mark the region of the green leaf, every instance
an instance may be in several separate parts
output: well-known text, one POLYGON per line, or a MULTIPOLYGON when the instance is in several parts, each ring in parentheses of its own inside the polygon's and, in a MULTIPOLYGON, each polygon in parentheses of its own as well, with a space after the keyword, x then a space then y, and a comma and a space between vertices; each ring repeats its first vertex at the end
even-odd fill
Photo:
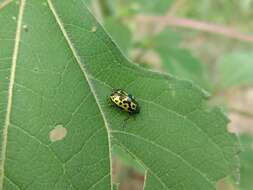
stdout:
POLYGON ((0 0, 0 6, 7 1, 5 0, 0 0))
POLYGON ((145 169, 132 157, 119 146, 115 145, 112 148, 112 155, 113 155, 117 157, 121 159, 124 163, 125 164, 130 167, 134 169, 142 174, 146 173, 145 172, 145 169))
MULTIPOLYGON (((130 10, 128 10, 129 12, 134 13, 138 13, 143 12, 150 13, 165 14, 174 1, 175 0, 155 0, 157 1, 151 0, 129 0, 122 3, 122 2, 119 3, 124 5, 124 7, 122 8, 129 7, 130 10)), ((115 2, 117 2, 116 0, 115 2)))
POLYGON ((113 190, 118 190, 118 189, 117 185, 113 185, 113 190))
POLYGON ((240 156, 240 190, 251 190, 253 186, 253 181, 252 183, 253 175, 253 137, 249 135, 242 135, 241 137, 240 135, 240 140, 242 147, 242 152, 240 156))
MULTIPOLYGON (((90 82, 79 64, 64 32, 65 31, 61 26, 56 9, 60 9, 63 15, 75 16, 67 12, 79 7, 81 12, 87 12, 82 3, 53 1, 50 5, 45 1, 28 1, 14 2, 3 9, 0 15, 0 37, 1 85, 1 106, 0 110, 1 136, 1 167, 0 189, 38 189, 110 189, 111 185, 110 153, 109 151, 110 143, 108 131, 108 125, 105 121, 104 115, 90 82), (12 19, 13 15, 17 15, 17 20, 12 19), (59 4, 65 7, 53 7, 59 4)), ((90 22, 91 18, 86 21, 81 18, 82 14, 78 13, 78 21, 90 22)))
POLYGON ((115 41, 115 42, 125 54, 127 54, 129 49, 131 45, 131 43, 132 37, 131 32, 129 29, 121 20, 113 18, 109 18, 105 20, 104 26, 109 33, 112 37, 112 40, 115 41))
POLYGON ((153 46, 156 48, 166 49, 174 47, 178 47, 181 41, 181 36, 176 32, 170 29, 170 27, 167 27, 157 35, 153 37, 152 42, 153 40, 153 46))
POLYGON ((225 55, 218 60, 218 65, 217 70, 219 78, 218 85, 217 83, 217 88, 222 90, 237 86, 243 86, 252 85, 253 83, 253 57, 252 52, 236 52, 225 55))
POLYGON ((37 190, 52 189, 68 189, 111 190, 113 186, 111 180, 111 147, 113 142, 126 151, 146 169, 146 175, 145 189, 159 189, 214 190, 217 180, 233 173, 238 168, 236 157, 238 146, 235 136, 226 132, 227 118, 217 109, 208 109, 205 104, 206 96, 204 92, 190 82, 176 79, 170 76, 149 71, 129 62, 121 53, 117 47, 90 13, 81 0, 50 0, 46 1, 22 0, 18 3, 13 2, 0 11, 0 52, 0 75, 1 79, 0 92, 0 128, 0 151, 0 189, 8 190, 19 189, 37 190), (141 106, 141 113, 131 117, 126 121, 128 114, 110 106, 107 99, 114 88, 121 88, 134 95, 141 106), (122 128, 125 120, 126 127, 122 128))
POLYGON ((163 67, 171 74, 183 79, 191 80, 205 89, 210 89, 210 85, 208 81, 208 74, 207 70, 204 65, 198 59, 193 56, 189 50, 180 48, 180 41, 181 41, 180 37, 177 32, 172 31, 168 28, 165 28, 159 35, 155 36, 152 40, 152 45, 155 51, 160 55, 163 67))

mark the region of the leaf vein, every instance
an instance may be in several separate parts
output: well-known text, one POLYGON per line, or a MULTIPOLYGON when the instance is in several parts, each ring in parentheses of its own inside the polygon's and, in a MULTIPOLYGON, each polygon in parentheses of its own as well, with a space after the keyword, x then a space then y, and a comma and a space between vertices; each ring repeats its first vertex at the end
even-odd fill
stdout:
POLYGON ((3 141, 2 143, 0 159, 0 189, 2 189, 3 188, 5 163, 8 137, 8 129, 10 124, 12 105, 13 92, 15 77, 17 61, 18 53, 20 42, 21 30, 22 26, 23 16, 26 0, 21 0, 21 3, 19 8, 19 12, 17 26, 15 39, 15 43, 13 53, 11 67, 10 78, 8 92, 7 108, 6 113, 5 122, 3 128, 3 132, 2 137, 3 141))
POLYGON ((96 182, 87 189, 88 190, 92 189, 94 187, 103 181, 106 177, 110 175, 110 173, 108 173, 102 177, 96 182))
POLYGON ((94 132, 83 144, 80 149, 81 150, 79 150, 75 153, 67 160, 64 162, 65 164, 69 162, 77 155, 82 151, 90 140, 98 134, 96 133, 98 133, 104 129, 102 128, 100 128, 94 132))
POLYGON ((149 139, 147 139, 138 135, 136 135, 131 133, 115 130, 110 131, 113 133, 118 133, 123 134, 125 135, 134 137, 145 142, 149 144, 151 144, 171 154, 172 154, 178 158, 189 167, 193 170, 201 175, 209 184, 213 185, 213 181, 207 178, 205 174, 203 173, 198 169, 197 169, 190 163, 186 160, 179 154, 169 149, 168 148, 161 145, 149 139))
MULTIPOLYGON (((73 55, 77 62, 80 68, 83 73, 85 78, 92 93, 94 97, 96 103, 100 112, 106 128, 108 137, 107 138, 109 146, 108 145, 108 149, 110 168, 110 175, 111 173, 112 168, 111 149, 110 151, 111 147, 110 133, 110 129, 107 120, 100 104, 97 96, 94 89, 88 76, 88 74, 84 67, 76 50, 72 43, 70 38, 67 33, 62 22, 55 9, 51 0, 48 0, 48 4, 55 18, 56 22, 59 26, 68 44, 71 51, 72 51, 73 55)), ((111 180, 110 184, 112 190, 112 178, 111 176, 111 180)))

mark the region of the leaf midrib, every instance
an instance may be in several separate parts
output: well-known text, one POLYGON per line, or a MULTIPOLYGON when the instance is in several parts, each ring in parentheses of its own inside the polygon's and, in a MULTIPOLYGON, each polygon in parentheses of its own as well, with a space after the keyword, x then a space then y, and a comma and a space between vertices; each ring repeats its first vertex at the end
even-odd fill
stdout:
MULTIPOLYGON (((6 114, 5 121, 2 134, 3 138, 0 159, 0 189, 3 189, 4 175, 5 163, 6 157, 6 153, 8 137, 8 131, 10 124, 10 117, 12 109, 13 91, 14 84, 15 80, 16 67, 20 41, 22 24, 24 11, 26 0, 21 0, 19 10, 17 24, 15 39, 15 42, 13 52, 11 65, 10 76, 8 91, 7 104, 6 114)), ((9 1, 6 2, 10 3, 9 1)))
MULTIPOLYGON (((196 129, 200 131, 204 134, 206 135, 206 136, 215 147, 222 153, 224 159, 228 164, 228 160, 225 157, 224 153, 221 147, 217 144, 213 138, 209 136, 207 132, 201 128, 198 124, 189 119, 187 116, 197 110, 199 109, 193 110, 193 111, 186 114, 187 115, 182 115, 181 113, 177 112, 174 110, 168 108, 162 105, 156 103, 156 102, 143 99, 139 98, 138 99, 144 102, 146 102, 154 105, 160 107, 160 108, 165 110, 171 113, 176 114, 176 115, 184 120, 185 120, 193 125, 196 129)), ((96 78, 91 76, 92 79, 95 80, 100 83, 107 86, 112 89, 114 88, 110 86, 110 85, 104 82, 103 82, 96 78)))
MULTIPOLYGON (((174 154, 186 163, 186 165, 193 169, 196 172, 202 176, 209 184, 213 186, 214 185, 214 181, 208 178, 201 170, 194 168, 194 166, 186 160, 183 157, 172 151, 163 146, 151 141, 150 142, 146 139, 140 136, 135 135, 131 133, 128 133, 120 131, 114 130, 109 131, 112 133, 121 133, 126 135, 130 135, 142 140, 144 140, 147 142, 152 144, 165 151, 170 152, 174 154)), ((215 147, 221 152, 226 163, 228 163, 227 159, 225 158, 224 153, 219 145, 215 142, 213 138, 208 135, 206 131, 205 131, 197 124, 186 117, 189 113, 185 116, 173 110, 167 108, 152 101, 150 101, 138 98, 144 102, 150 103, 160 107, 161 108, 165 110, 175 114, 179 117, 191 123, 198 130, 205 134, 206 136, 215 147)), ((165 185, 167 189, 167 187, 158 176, 156 176, 154 172, 145 164, 144 163, 144 167, 148 169, 156 178, 159 178, 159 180, 162 184, 163 186, 165 185)), ((112 88, 109 84, 105 83, 104 83, 98 79, 91 76, 92 79, 102 84, 102 83, 112 89, 112 88)), ((123 144, 122 146, 127 149, 130 154, 131 152, 123 144)), ((142 162, 139 164, 143 165, 142 162)), ((135 154, 134 157, 136 157, 135 154)), ((138 160, 140 160, 139 157, 138 160)))
POLYGON ((69 47, 72 52, 74 57, 80 68, 83 73, 89 87, 93 95, 100 112, 102 117, 107 131, 108 138, 108 144, 109 144, 108 148, 110 167, 110 173, 109 171, 110 177, 110 189, 112 190, 113 187, 112 182, 112 175, 111 177, 112 171, 112 160, 111 149, 110 130, 109 125, 107 121, 104 113, 100 104, 97 96, 91 82, 90 81, 88 73, 84 67, 83 68, 82 62, 79 57, 77 52, 74 47, 64 27, 64 26, 59 17, 56 10, 55 9, 51 0, 47 0, 49 7, 53 14, 55 18, 56 22, 59 26, 62 33, 69 47))

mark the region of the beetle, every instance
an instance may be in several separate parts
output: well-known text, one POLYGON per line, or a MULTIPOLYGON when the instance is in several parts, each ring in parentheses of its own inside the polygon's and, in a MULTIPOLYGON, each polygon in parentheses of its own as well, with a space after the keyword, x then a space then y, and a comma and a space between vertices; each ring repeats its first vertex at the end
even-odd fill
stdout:
POLYGON ((133 115, 140 113, 140 106, 139 104, 131 94, 129 94, 123 90, 121 89, 116 89, 118 90, 113 90, 110 96, 110 99, 114 106, 118 107, 119 108, 124 111, 129 113, 129 115, 124 121, 123 126, 124 128, 126 124, 126 121, 131 117, 129 116, 133 115))
POLYGON ((131 94, 129 94, 123 90, 121 89, 116 89, 118 90, 113 90, 112 94, 110 95, 110 99, 113 103, 116 106, 122 110, 127 112, 131 115, 132 114, 138 114, 140 111, 140 106, 139 104, 131 94))

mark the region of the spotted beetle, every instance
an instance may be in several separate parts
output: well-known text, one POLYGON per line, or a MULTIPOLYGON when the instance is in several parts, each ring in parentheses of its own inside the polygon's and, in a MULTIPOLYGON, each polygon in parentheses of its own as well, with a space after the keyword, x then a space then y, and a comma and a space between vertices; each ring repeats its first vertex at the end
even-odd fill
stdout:
POLYGON ((114 89, 111 95, 110 94, 110 99, 113 103, 115 105, 121 109, 129 113, 130 114, 138 114, 140 111, 140 107, 138 103, 135 99, 131 94, 129 94, 123 90, 119 89, 115 90, 114 89))

